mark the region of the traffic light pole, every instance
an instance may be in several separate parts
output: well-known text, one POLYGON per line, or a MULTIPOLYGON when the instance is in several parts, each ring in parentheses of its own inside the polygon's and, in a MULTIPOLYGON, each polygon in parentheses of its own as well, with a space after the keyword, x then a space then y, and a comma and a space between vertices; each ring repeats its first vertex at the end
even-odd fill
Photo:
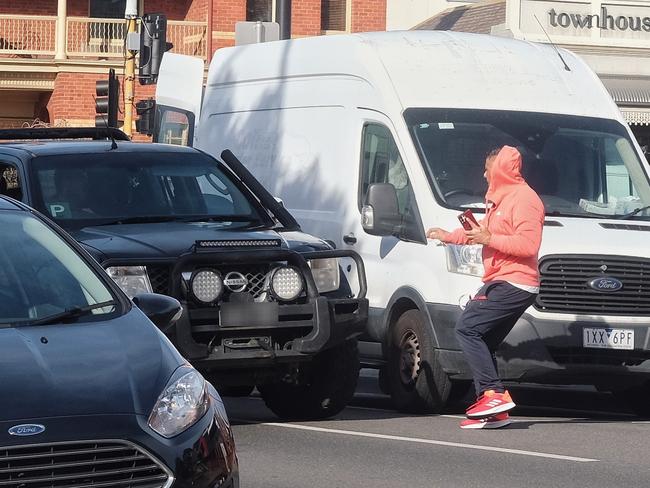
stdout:
MULTIPOLYGON (((135 63, 136 51, 128 50, 126 52, 126 60, 124 78, 124 121, 123 130, 128 136, 132 135, 134 96, 135 68, 135 63)), ((126 18, 127 26, 127 32, 132 33, 136 32, 136 18, 126 18)))

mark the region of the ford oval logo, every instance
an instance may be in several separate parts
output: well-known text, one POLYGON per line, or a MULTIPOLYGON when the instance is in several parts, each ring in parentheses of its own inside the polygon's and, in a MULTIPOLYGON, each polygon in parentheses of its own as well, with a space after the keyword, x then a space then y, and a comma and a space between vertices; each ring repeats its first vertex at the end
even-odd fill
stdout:
POLYGON ((623 283, 619 280, 615 278, 611 277, 601 277, 590 280, 588 284, 590 288, 600 292, 615 292, 621 290, 623 287, 623 283))
POLYGON ((28 436, 42 434, 45 430, 45 426, 38 424, 22 424, 11 427, 8 431, 9 435, 20 436, 28 436))

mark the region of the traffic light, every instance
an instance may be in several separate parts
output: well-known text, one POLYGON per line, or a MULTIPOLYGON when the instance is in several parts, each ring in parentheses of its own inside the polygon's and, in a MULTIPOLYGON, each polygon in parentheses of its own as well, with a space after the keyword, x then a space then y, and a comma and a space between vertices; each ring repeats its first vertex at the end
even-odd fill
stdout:
POLYGON ((155 14, 145 14, 142 18, 140 29, 140 46, 139 77, 140 83, 144 85, 156 83, 163 54, 168 50, 172 48, 173 44, 166 42, 167 17, 163 14, 157 13, 155 14))
POLYGON ((120 83, 115 73, 114 69, 110 69, 108 79, 96 81, 96 91, 95 106, 96 110, 95 127, 118 127, 119 96, 120 92, 120 83))
POLYGON ((135 123, 137 132, 148 135, 152 135, 154 131, 155 115, 155 100, 152 98, 147 98, 136 103, 136 111, 140 118, 135 123))

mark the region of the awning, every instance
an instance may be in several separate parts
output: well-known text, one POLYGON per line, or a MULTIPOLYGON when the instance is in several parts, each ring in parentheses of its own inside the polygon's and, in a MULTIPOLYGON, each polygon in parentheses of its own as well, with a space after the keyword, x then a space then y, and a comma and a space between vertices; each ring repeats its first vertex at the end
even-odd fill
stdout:
POLYGON ((601 80, 620 109, 625 119, 629 124, 644 125, 650 125, 650 78, 612 78, 602 77, 601 80))

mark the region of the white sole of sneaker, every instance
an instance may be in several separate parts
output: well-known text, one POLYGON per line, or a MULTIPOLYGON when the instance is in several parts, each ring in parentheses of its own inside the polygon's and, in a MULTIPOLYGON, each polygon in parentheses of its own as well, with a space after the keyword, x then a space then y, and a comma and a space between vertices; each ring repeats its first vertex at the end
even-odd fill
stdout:
POLYGON ((470 430, 485 429, 495 429, 499 428, 504 427, 512 423, 510 419, 505 420, 489 422, 482 422, 463 426, 462 424, 460 427, 462 429, 470 430))
POLYGON ((478 413, 466 414, 467 418, 472 419, 480 419, 492 416, 501 413, 506 412, 513 409, 517 405, 513 402, 509 402, 511 403, 506 403, 478 413))

